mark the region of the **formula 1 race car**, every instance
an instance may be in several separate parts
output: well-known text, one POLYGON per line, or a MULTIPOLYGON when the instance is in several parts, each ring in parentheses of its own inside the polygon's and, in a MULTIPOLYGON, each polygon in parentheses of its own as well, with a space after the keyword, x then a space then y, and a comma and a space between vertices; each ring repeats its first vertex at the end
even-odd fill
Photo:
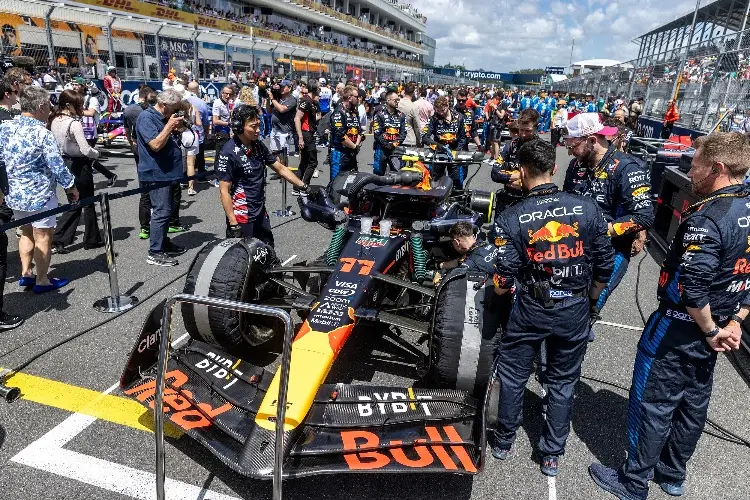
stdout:
MULTIPOLYGON (((322 261, 282 267, 271 248, 258 240, 228 239, 209 243, 199 252, 187 275, 183 294, 156 308, 145 323, 120 380, 124 393, 153 409, 158 398, 164 402, 158 420, 166 417, 236 472, 252 478, 272 478, 283 462, 283 477, 342 472, 447 472, 475 474, 482 469, 492 397, 491 364, 501 330, 491 278, 457 267, 433 286, 429 262, 453 248, 445 236, 452 224, 463 220, 479 226, 491 219, 492 194, 466 190, 454 194, 449 176, 434 179, 418 158, 430 158, 433 173, 441 161, 428 151, 407 152, 402 170, 385 176, 357 172, 336 177, 328 191, 317 191, 299 199, 302 218, 334 230, 322 261), (338 383, 327 376, 346 342, 357 342, 357 336, 378 334, 379 329, 408 329, 422 335, 429 351, 416 363, 421 381, 412 388, 338 383), (268 311, 294 311, 301 321, 286 362, 273 372, 286 326, 268 311), (172 304, 181 301, 182 318, 191 338, 186 346, 167 349, 172 304), (256 312, 237 312, 238 304, 256 304, 256 312), (162 377, 167 382, 162 396, 159 392, 162 377), (333 202, 334 191, 342 200, 333 202)), ((458 163, 475 164, 479 159, 468 153, 444 161, 450 166, 458 163)))

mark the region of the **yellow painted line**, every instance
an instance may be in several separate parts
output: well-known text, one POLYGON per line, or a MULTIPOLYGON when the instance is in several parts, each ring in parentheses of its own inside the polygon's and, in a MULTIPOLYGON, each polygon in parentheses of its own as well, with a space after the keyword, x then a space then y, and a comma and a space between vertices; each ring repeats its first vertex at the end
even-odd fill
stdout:
MULTIPOLYGON (((148 432, 153 432, 153 415, 151 411, 134 400, 107 394, 44 378, 23 373, 18 373, 5 380, 6 385, 19 388, 22 394, 22 398, 36 403, 90 416, 110 422, 148 432)), ((184 432, 168 422, 165 426, 165 434, 172 438, 180 438, 184 432)))

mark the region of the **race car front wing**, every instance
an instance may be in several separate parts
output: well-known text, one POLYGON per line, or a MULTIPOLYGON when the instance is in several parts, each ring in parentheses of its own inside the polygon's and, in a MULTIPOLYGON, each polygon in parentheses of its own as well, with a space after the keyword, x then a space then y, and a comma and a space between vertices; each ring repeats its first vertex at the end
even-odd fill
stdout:
MULTIPOLYGON (((285 417, 283 431, 283 477, 298 477, 316 474, 348 472, 446 472, 473 474, 482 470, 487 407, 464 391, 455 390, 367 385, 325 384, 320 386, 304 422, 294 422, 285 417)), ((160 333, 156 314, 152 316, 141 333, 121 380, 123 392, 153 410, 156 401, 158 366, 165 366, 162 415, 202 444, 226 465, 244 476, 267 479, 274 477, 275 430, 258 424, 274 418, 260 419, 258 413, 275 373, 231 355, 212 345, 197 341, 168 351, 165 365, 157 364, 160 333)))

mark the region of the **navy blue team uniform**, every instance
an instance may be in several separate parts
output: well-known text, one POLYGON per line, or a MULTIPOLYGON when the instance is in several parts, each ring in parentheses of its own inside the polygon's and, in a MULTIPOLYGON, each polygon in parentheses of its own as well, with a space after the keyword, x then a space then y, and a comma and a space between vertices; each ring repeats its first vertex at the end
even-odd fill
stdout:
POLYGON ((375 114, 373 121, 374 147, 374 155, 373 172, 377 175, 385 175, 389 161, 389 157, 393 152, 395 148, 402 144, 406 137, 405 116, 402 112, 397 110, 392 114, 384 107, 375 114))
POLYGON ((344 137, 348 137, 352 142, 356 143, 358 137, 365 132, 361 128, 357 111, 349 111, 342 105, 337 107, 331 116, 331 126, 332 134, 330 157, 331 175, 330 173, 331 182, 341 172, 358 170, 357 157, 358 149, 350 149, 343 144, 344 137))
MULTIPOLYGON (((435 114, 430 118, 423 130, 422 144, 429 146, 436 145, 453 152, 458 151, 463 151, 467 141, 463 116, 452 110, 450 122, 435 114)), ((463 183, 462 170, 454 166, 450 166, 448 172, 453 182, 454 189, 462 189, 463 183)), ((445 174, 445 166, 441 165, 432 170, 432 174, 437 180, 445 174)))
POLYGON ((278 160, 270 152, 263 142, 256 140, 248 148, 238 138, 234 137, 225 144, 216 160, 216 174, 219 181, 231 182, 230 194, 232 198, 234 214, 244 237, 255 237, 272 246, 274 242, 269 216, 265 206, 265 168, 274 164, 278 160))
POLYGON ((518 173, 519 169, 518 158, 518 153, 520 148, 523 143, 516 137, 505 144, 496 162, 493 166, 491 172, 491 179, 495 182, 500 183, 504 185, 504 190, 496 192, 497 202, 496 213, 500 213, 507 207, 517 202, 524 197, 522 190, 509 186, 510 178, 513 173, 518 173))
POLYGON ((533 188, 522 201, 506 209, 495 221, 495 243, 498 247, 494 278, 496 288, 507 289, 516 285, 516 298, 497 356, 495 374, 500 382, 500 405, 497 425, 492 442, 493 448, 510 449, 520 424, 524 389, 532 370, 533 361, 543 341, 547 344, 548 366, 547 370, 549 398, 547 418, 538 447, 543 456, 559 456, 563 454, 569 430, 574 388, 579 378, 581 366, 587 346, 590 307, 588 292, 593 280, 604 284, 610 277, 613 265, 613 251, 602 211, 592 199, 560 191, 551 183, 533 188), (542 293, 543 283, 547 284, 550 293, 542 293))
POLYGON ((564 190, 578 193, 594 198, 604 213, 607 221, 613 225, 612 244, 615 250, 615 266, 610 280, 597 302, 597 308, 601 310, 609 297, 624 277, 630 262, 632 244, 639 231, 652 227, 654 220, 654 214, 650 197, 650 175, 644 164, 631 155, 616 151, 611 147, 593 171, 587 168, 576 159, 572 160, 566 172, 564 190))
POLYGON ((591 476, 621 482, 633 499, 647 499, 648 481, 655 475, 657 482, 681 485, 686 475, 686 464, 694 451, 706 421, 717 354, 707 343, 705 335, 687 312, 686 307, 701 308, 709 305, 716 324, 724 327, 730 317, 748 302, 750 259, 750 210, 748 206, 748 194, 743 186, 735 185, 718 190, 686 211, 662 266, 657 291, 659 309, 651 314, 638 345, 630 393, 627 424, 629 445, 628 459, 618 471, 595 464, 591 466, 591 476))

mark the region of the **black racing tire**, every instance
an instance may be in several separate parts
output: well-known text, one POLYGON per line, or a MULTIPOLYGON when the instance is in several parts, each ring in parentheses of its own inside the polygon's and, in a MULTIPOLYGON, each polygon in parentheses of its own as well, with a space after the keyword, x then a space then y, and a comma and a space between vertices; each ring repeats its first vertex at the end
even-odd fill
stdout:
POLYGON ((482 400, 493 368, 493 363, 502 332, 502 315, 498 315, 498 308, 503 308, 502 297, 495 295, 491 279, 475 291, 475 284, 483 282, 484 278, 470 276, 465 269, 457 268, 448 273, 443 279, 438 289, 431 353, 431 364, 428 376, 429 383, 440 388, 465 390, 482 400))
MULTIPOLYGON (((210 242, 199 251, 188 272, 183 292, 186 293, 236 301, 257 303, 278 293, 278 289, 267 281, 267 270, 278 263, 273 248, 256 239, 229 238, 210 242)), ((182 302, 181 308, 185 326, 191 337, 223 348, 231 353, 238 348, 263 344, 283 332, 283 325, 269 317, 182 302)))

